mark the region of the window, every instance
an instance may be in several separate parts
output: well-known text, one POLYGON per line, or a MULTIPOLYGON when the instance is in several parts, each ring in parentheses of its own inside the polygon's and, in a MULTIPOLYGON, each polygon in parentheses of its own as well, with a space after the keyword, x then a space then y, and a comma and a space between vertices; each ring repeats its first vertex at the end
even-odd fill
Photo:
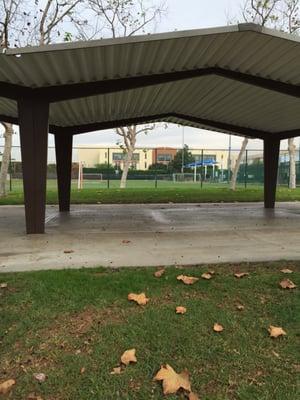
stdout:
MULTIPOLYGON (((216 155, 208 154, 203 154, 203 161, 214 162, 216 162, 216 155)), ((195 159, 196 162, 201 162, 202 160, 202 154, 196 154, 194 155, 193 155, 195 159)))
MULTIPOLYGON (((126 155, 125 153, 113 153, 113 160, 116 161, 123 161, 125 159, 126 155)), ((135 161, 139 161, 140 157, 139 158, 139 153, 135 153, 134 152, 132 160, 133 159, 135 161)))
POLYGON ((170 162, 172 159, 172 155, 170 154, 161 154, 161 153, 157 155, 157 161, 160 162, 170 162))
POLYGON ((147 169, 147 162, 145 162, 145 163, 144 166, 145 164, 145 169, 147 169))

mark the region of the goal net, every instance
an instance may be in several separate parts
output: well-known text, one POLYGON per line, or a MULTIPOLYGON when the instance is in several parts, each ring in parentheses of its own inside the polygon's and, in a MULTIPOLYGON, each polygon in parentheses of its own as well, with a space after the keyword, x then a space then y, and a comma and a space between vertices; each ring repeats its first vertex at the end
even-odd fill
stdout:
POLYGON ((78 189, 88 188, 99 187, 101 182, 103 181, 103 174, 101 173, 88 173, 84 172, 83 168, 79 166, 78 179, 78 189))
POLYGON ((173 182, 175 183, 180 182, 184 183, 191 182, 200 182, 201 180, 201 174, 199 173, 173 173, 173 182))

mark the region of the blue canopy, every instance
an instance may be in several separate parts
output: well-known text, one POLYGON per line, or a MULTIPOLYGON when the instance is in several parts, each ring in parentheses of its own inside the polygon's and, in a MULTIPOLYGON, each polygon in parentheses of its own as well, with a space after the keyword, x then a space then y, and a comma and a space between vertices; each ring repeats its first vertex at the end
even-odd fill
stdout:
POLYGON ((207 159, 203 160, 203 164, 202 161, 198 161, 185 165, 185 167, 191 168, 204 166, 212 166, 217 164, 217 162, 213 159, 207 159))

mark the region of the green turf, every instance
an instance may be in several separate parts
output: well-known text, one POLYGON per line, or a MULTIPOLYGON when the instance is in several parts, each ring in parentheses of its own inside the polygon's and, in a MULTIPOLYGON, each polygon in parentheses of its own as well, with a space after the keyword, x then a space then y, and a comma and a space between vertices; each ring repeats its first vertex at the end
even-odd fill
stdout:
MULTIPOLYGON (((230 190, 226 184, 204 184, 202 189, 200 184, 186 183, 158 182, 158 188, 153 188, 153 181, 128 181, 128 188, 122 190, 118 188, 119 181, 110 181, 110 189, 106 188, 107 183, 101 182, 92 182, 90 187, 78 190, 74 181, 72 184, 71 203, 75 204, 93 204, 102 203, 107 204, 130 203, 166 203, 170 202, 179 203, 218 202, 254 202, 263 200, 263 190, 262 186, 254 185, 250 185, 245 189, 243 185, 238 186, 236 191, 230 190)), ((8 193, 6 197, 0 199, 0 205, 12 205, 23 204, 23 198, 22 183, 19 181, 13 183, 13 191, 8 193)), ((277 201, 300 201, 300 188, 292 190, 285 187, 279 187, 277 191, 277 201)), ((57 189, 55 180, 51 180, 47 182, 47 204, 57 204, 57 189)))
MULTIPOLYGON (((213 266, 216 274, 211 281, 200 280, 192 286, 187 286, 176 280, 176 276, 183 273, 199 277, 212 266, 191 267, 184 269, 169 267, 162 278, 153 278, 153 269, 121 269, 117 270, 91 269, 36 272, 0 275, 0 282, 8 282, 8 289, 0 289, 0 342, 0 382, 13 377, 17 382, 7 399, 26 400, 31 392, 48 400, 117 400, 158 400, 163 398, 161 384, 152 380, 161 364, 168 363, 178 372, 186 368, 189 370, 193 389, 204 400, 296 400, 299 396, 296 373, 299 369, 299 314, 300 301, 298 289, 288 291, 279 288, 279 281, 288 276, 281 273, 280 269, 287 266, 295 271, 288 277, 300 286, 300 262, 277 262, 265 264, 223 265, 213 266), (110 375, 112 368, 118 365, 121 354, 129 348, 136 348, 138 363, 127 367, 121 375, 110 375), (151 301, 143 308, 127 301, 128 293, 145 291, 151 301), (269 325, 282 326, 287 333, 286 337, 271 340, 267 331, 269 325), (47 374, 47 380, 40 385, 31 374, 41 372, 47 374), (250 271, 250 276, 239 280, 233 277, 233 271, 250 271), (179 304, 188 308, 185 315, 176 315, 174 311, 179 304), (216 321, 226 328, 219 334, 213 332, 212 327, 216 321), (244 311, 236 311, 236 304, 244 304, 244 311)), ((172 396, 169 400, 184 399, 182 395, 172 396)))

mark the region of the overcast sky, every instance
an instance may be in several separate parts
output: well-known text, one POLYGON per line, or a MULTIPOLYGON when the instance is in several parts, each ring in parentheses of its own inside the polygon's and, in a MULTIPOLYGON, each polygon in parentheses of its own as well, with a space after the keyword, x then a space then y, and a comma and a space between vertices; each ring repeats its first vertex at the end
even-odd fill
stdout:
MULTIPOLYGON (((228 18, 232 19, 240 14, 240 10, 241 0, 167 0, 168 8, 168 13, 157 29, 160 31, 168 31, 192 29, 227 25, 228 18)), ((228 148, 229 139, 227 135, 215 133, 197 129, 189 128, 184 128, 184 142, 191 147, 198 148, 228 148)), ((139 135, 137 142, 137 146, 145 147, 148 146, 174 146, 178 147, 182 145, 182 128, 175 125, 169 125, 168 129, 157 129, 147 135, 139 135)), ((77 135, 74 140, 75 145, 85 144, 110 145, 115 145, 118 138, 113 131, 102 131, 87 134, 77 135)), ((248 148, 261 148, 262 144, 261 140, 252 140, 249 144, 248 148)), ((232 141, 233 148, 239 149, 241 141, 241 139, 233 136, 232 141)), ((14 145, 19 145, 18 135, 14 135, 14 145)), ((49 145, 53 145, 53 139, 50 135, 49 145)), ((3 138, 0 142, 3 142, 3 138)))

